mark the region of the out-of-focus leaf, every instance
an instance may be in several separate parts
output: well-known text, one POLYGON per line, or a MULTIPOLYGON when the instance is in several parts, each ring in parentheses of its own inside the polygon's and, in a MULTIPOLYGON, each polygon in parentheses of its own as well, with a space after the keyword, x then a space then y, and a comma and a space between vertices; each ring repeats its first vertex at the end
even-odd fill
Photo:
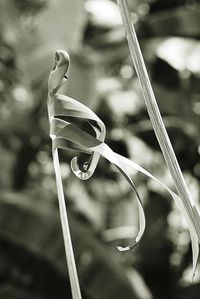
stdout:
POLYGON ((56 268, 50 260, 46 257, 41 255, 39 251, 24 243, 19 241, 16 236, 2 229, 0 231, 0 248, 1 252, 0 263, 0 277, 1 281, 0 288, 0 296, 2 299, 11 298, 28 298, 33 299, 40 298, 42 299, 46 298, 50 299, 65 298, 66 295, 70 297, 70 288, 66 278, 60 270, 56 268))
POLYGON ((157 51, 157 56, 169 63, 170 65, 178 71, 182 72, 183 71, 188 71, 195 74, 199 74, 200 72, 200 59, 199 55, 200 49, 200 43, 196 40, 191 39, 175 38, 176 37, 167 39, 158 46, 157 51))
MULTIPOLYGON (((165 88, 165 87, 158 84, 154 83, 154 88, 157 95, 157 99, 163 113, 167 113, 167 114, 179 117, 185 120, 186 125, 185 129, 188 130, 188 133, 199 140, 199 138, 198 129, 200 125, 200 121, 199 114, 194 111, 192 101, 193 97, 191 96, 190 91, 186 92, 186 91, 179 89, 181 90, 176 91, 165 88)), ((178 126, 178 122, 177 120, 177 124, 178 126)))
POLYGON ((197 4, 195 9, 188 9, 186 6, 182 6, 161 12, 156 12, 158 13, 148 15, 144 20, 137 24, 138 34, 142 37, 165 36, 176 36, 195 37, 199 37, 200 35, 199 21, 200 13, 200 5, 197 4))
POLYGON ((45 299, 42 295, 42 297, 37 294, 35 295, 31 294, 31 292, 27 292, 16 287, 14 287, 10 285, 6 285, 6 286, 0 288, 0 293, 1 299, 6 299, 10 298, 15 299, 45 299))
POLYGON ((85 2, 85 8, 87 12, 88 12, 90 16, 90 20, 93 24, 95 26, 106 28, 112 28, 116 26, 122 25, 122 21, 120 15, 120 11, 119 13, 118 7, 115 3, 109 0, 98 0, 94 1, 92 0, 88 0, 86 1, 85 2))
MULTIPOLYGON (((0 202, 1 211, 0 218, 0 226, 3 233, 15 238, 16 242, 23 244, 26 248, 47 259, 65 275, 67 271, 63 242, 59 217, 58 213, 50 206, 41 202, 38 206, 36 201, 19 196, 15 199, 13 195, 6 195, 0 202)), ((129 299, 137 298, 124 273, 115 256, 111 255, 92 230, 89 224, 73 213, 69 213, 70 224, 74 248, 81 286, 85 294, 92 298, 97 299, 105 298, 110 299, 122 298, 129 299), (103 284, 107 287, 102 288, 103 284)))

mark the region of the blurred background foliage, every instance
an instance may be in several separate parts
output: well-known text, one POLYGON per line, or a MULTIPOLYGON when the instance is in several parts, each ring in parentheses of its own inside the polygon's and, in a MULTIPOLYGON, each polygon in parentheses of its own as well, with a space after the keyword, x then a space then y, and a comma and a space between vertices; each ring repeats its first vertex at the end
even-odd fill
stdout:
MULTIPOLYGON (((63 88, 63 92, 81 101, 93 109, 105 123, 107 128, 106 142, 117 152, 135 160, 173 189, 173 184, 166 168, 150 123, 136 74, 131 61, 118 8, 115 1, 105 0, 0 0, 0 9, 0 184, 1 188, 0 209, 0 298, 37 299, 71 298, 58 211, 56 190, 51 155, 51 143, 47 133, 49 129, 46 106, 48 76, 53 64, 55 49, 66 49, 70 52, 71 62, 68 84, 63 88)), ((61 166, 75 253, 83 298, 96 299, 131 299, 197 298, 200 290, 199 271, 191 286, 191 254, 190 241, 184 220, 169 196, 154 183, 135 172, 134 179, 143 202, 147 220, 147 226, 142 242, 134 252, 120 253, 116 250, 116 245, 129 245, 138 227, 137 211, 133 193, 111 165, 102 158, 92 179, 86 182, 80 181, 72 175, 68 164, 74 153, 61 151, 61 166)), ((129 6, 156 96, 169 134, 179 161, 195 201, 199 203, 200 159, 200 40, 200 0, 129 0, 129 6)))

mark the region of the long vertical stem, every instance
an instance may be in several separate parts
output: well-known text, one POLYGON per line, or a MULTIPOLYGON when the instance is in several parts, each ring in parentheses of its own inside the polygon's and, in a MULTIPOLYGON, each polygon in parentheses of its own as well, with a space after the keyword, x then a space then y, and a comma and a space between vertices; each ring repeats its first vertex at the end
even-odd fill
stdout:
POLYGON ((78 277, 76 267, 75 261, 72 244, 67 214, 66 209, 64 194, 62 180, 60 169, 58 152, 57 148, 52 151, 53 156, 53 160, 55 172, 57 188, 59 207, 61 219, 61 223, 62 227, 64 241, 65 251, 67 259, 68 269, 73 299, 82 299, 81 295, 78 277))
POLYGON ((193 223, 196 229, 198 236, 199 241, 200 239, 200 228, 199 221, 195 221, 193 215, 192 211, 194 204, 180 168, 170 141, 162 119, 155 97, 150 81, 140 48, 133 24, 132 25, 130 14, 128 9, 127 0, 117 0, 119 5, 122 18, 132 59, 140 82, 144 97, 150 119, 164 157, 169 169, 175 184, 177 191, 179 195, 182 200, 185 207, 193 219, 193 223))

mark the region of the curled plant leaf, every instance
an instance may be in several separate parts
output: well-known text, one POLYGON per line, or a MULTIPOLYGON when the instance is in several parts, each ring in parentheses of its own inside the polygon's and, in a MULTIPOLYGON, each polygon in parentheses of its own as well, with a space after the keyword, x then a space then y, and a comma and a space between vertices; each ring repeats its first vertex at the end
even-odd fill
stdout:
POLYGON ((72 149, 88 155, 88 160, 82 165, 79 164, 80 157, 74 157, 71 162, 71 167, 74 174, 80 179, 85 180, 91 177, 96 168, 100 155, 104 156, 109 161, 115 165, 130 185, 136 195, 139 213, 139 231, 136 237, 133 245, 127 247, 127 250, 132 249, 137 245, 143 234, 145 227, 145 218, 141 200, 134 184, 129 174, 126 170, 127 164, 123 163, 119 155, 115 154, 104 142, 105 136, 105 126, 95 113, 87 107, 74 99, 61 94, 53 93, 49 98, 50 135, 52 139, 53 152, 56 148, 67 149, 72 149), (89 123, 95 134, 89 134, 78 126, 79 120, 83 120, 89 123))
MULTIPOLYGON (((131 178, 131 174, 133 169, 142 173, 162 186, 173 198, 183 213, 187 221, 191 237, 193 253, 193 271, 195 272, 199 250, 199 238, 198 234, 199 224, 199 215, 195 204, 187 201, 186 205, 184 200, 146 170, 134 162, 116 153, 104 142, 105 136, 105 126, 95 113, 90 109, 76 100, 67 96, 50 91, 48 105, 50 125, 50 135, 52 139, 53 152, 58 192, 58 197, 63 198, 62 184, 61 177, 57 168, 59 167, 58 152, 58 148, 65 149, 71 149, 79 152, 78 157, 72 158, 71 166, 73 173, 79 178, 83 180, 88 179, 94 172, 98 162, 99 157, 102 156, 116 166, 136 194, 139 216, 139 229, 132 245, 125 247, 117 247, 121 251, 132 250, 139 242, 144 232, 145 226, 145 217, 144 212, 140 198, 135 186, 131 178), (80 120, 87 122, 91 126, 92 132, 88 132, 79 126, 80 120), (81 155, 86 155, 86 159, 81 162, 81 155)), ((63 69, 67 55, 63 55, 64 51, 61 51, 60 62, 62 75, 58 83, 59 87, 65 76, 65 69, 67 72, 68 66, 67 61, 64 69, 63 69)), ((53 71, 59 72, 59 63, 53 71)), ((50 87, 52 78, 50 74, 49 83, 50 87)), ((61 210, 66 208, 63 204, 61 210)), ((61 219, 67 215, 61 215, 61 219)), ((58 90, 55 86, 54 90, 58 90)))

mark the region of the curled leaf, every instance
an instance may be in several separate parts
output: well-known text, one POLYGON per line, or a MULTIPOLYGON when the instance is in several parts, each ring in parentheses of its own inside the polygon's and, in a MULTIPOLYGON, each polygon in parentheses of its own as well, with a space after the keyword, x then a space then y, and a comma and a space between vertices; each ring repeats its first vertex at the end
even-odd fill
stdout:
MULTIPOLYGON (((94 165, 93 172, 97 165, 100 154, 102 156, 115 165, 132 188, 136 195, 138 207, 139 219, 139 229, 137 234, 134 238, 133 245, 125 247, 117 247, 121 251, 132 250, 139 242, 144 232, 145 226, 145 216, 140 197, 131 178, 131 174, 133 169, 142 173, 162 186, 171 196, 175 201, 181 211, 184 215, 187 221, 192 243, 193 255, 193 272, 195 272, 199 251, 199 241, 197 231, 197 227, 199 224, 199 218, 196 206, 193 204, 190 209, 185 205, 183 200, 163 183, 142 167, 136 163, 122 156, 115 152, 103 141, 105 137, 105 127, 103 123, 94 112, 84 105, 77 101, 67 96, 57 94, 52 97, 52 105, 51 109, 52 114, 51 129, 51 136, 54 136, 53 141, 53 148, 71 149, 75 149, 82 153, 88 153, 91 160, 94 158, 94 165), (88 122, 95 121, 99 126, 99 131, 95 137, 81 129, 76 124, 76 119, 78 123, 79 118, 83 119, 88 122), (62 110, 62 117, 60 114, 62 110)), ((86 179, 83 176, 83 171, 76 165, 77 168, 72 168, 72 171, 81 179, 86 179)), ((87 170, 86 168, 85 172, 87 175, 87 170)), ((92 176, 90 172, 88 176, 92 176)))

